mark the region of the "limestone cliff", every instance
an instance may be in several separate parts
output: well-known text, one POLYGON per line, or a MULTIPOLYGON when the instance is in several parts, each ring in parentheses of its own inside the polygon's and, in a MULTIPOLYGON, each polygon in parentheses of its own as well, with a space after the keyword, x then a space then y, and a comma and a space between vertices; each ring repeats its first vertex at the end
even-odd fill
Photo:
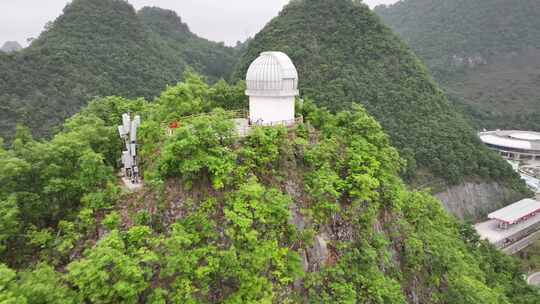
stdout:
POLYGON ((477 220, 489 213, 511 203, 522 199, 524 195, 514 191, 496 182, 465 182, 465 183, 447 188, 445 191, 437 193, 435 196, 441 200, 446 210, 462 220, 477 220))

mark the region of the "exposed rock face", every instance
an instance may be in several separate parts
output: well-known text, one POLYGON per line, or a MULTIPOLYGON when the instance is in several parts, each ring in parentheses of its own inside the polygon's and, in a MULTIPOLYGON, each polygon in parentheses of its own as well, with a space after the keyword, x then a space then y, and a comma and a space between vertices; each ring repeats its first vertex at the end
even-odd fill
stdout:
POLYGON ((328 261, 329 255, 328 245, 330 241, 328 235, 324 234, 317 235, 315 238, 313 247, 309 250, 308 255, 308 259, 310 263, 317 266, 317 270, 323 267, 326 263, 328 261))
POLYGON ((2 51, 6 53, 9 53, 21 50, 22 48, 22 47, 18 42, 14 41, 6 41, 0 49, 0 51, 2 51))
POLYGON ((523 196, 495 182, 487 183, 477 183, 467 182, 460 185, 454 186, 449 188, 445 191, 434 195, 441 200, 446 210, 450 212, 460 219, 469 219, 473 220, 478 219, 488 213, 506 206, 510 202, 514 202, 523 198, 523 196))

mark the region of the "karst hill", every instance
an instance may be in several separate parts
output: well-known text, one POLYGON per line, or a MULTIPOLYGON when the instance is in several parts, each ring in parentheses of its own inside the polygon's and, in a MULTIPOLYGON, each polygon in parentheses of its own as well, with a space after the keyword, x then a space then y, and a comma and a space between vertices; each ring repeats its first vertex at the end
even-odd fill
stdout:
POLYGON ((533 0, 508 1, 502 0, 453 1, 435 0, 405 0, 389 6, 379 6, 375 10, 387 24, 407 42, 415 52, 427 65, 432 73, 447 91, 466 112, 479 129, 485 128, 492 129, 500 128, 540 130, 539 118, 540 108, 540 16, 540 2, 533 0))
MULTIPOLYGON (((458 221, 428 192, 414 190, 422 176, 452 185, 472 180, 492 181, 519 193, 522 184, 508 167, 479 143, 473 131, 454 110, 413 53, 363 3, 346 0, 294 0, 247 45, 236 72, 236 79, 248 79, 247 84, 206 81, 205 77, 188 70, 180 82, 164 87, 187 65, 214 80, 225 66, 214 68, 212 56, 224 58, 232 50, 195 37, 173 12, 148 7, 137 13, 123 0, 74 0, 40 38, 18 55, 0 55, 0 63, 22 73, 16 78, 0 76, 1 85, 16 90, 2 97, 18 103, 28 83, 37 83, 28 92, 27 105, 58 112, 72 99, 80 102, 68 111, 79 112, 65 121, 50 140, 35 139, 28 128, 19 126, 9 144, 0 143, 0 303, 55 304, 273 303, 462 304, 539 304, 539 291, 527 284, 516 260, 480 240, 473 227, 458 221), (143 182, 139 190, 129 189, 118 175, 124 148, 118 127, 125 112, 140 118, 135 144, 136 160, 143 182), (94 98, 88 105, 69 96, 76 91, 79 97, 112 94, 116 96, 94 98), (287 104, 292 112, 275 114, 271 101, 287 104), (238 120, 252 120, 247 132, 239 132, 238 120), (298 80, 304 100, 296 100, 298 80), (43 74, 36 73, 33 64, 41 65, 43 74), (197 49, 214 55, 205 58, 197 49), (286 123, 271 124, 286 116, 286 123)), ((27 110, 13 110, 20 116, 27 110)))
MULTIPOLYGON (((487 209, 509 202, 519 196, 514 190, 521 192, 518 178, 503 161, 483 147, 473 129, 449 102, 444 93, 431 78, 426 68, 407 46, 365 5, 357 1, 343 0, 332 1, 324 0, 293 1, 251 41, 237 68, 236 77, 243 75, 251 61, 263 50, 285 51, 297 65, 301 79, 300 88, 303 98, 315 100, 317 104, 333 111, 350 108, 351 103, 360 103, 379 121, 408 164, 403 175, 415 186, 428 186, 437 191, 443 191, 449 186, 473 180, 481 183, 494 181, 504 188, 485 206, 473 206, 480 201, 477 197, 466 199, 465 205, 487 209)), ((449 209, 457 210, 463 207, 449 205, 449 209)))
POLYGON ((438 201, 426 193, 409 191, 398 176, 403 164, 380 125, 358 104, 334 115, 306 100, 295 112, 305 118, 293 126, 253 127, 246 136, 239 136, 232 120, 239 109, 245 109, 245 104, 236 104, 239 89, 220 83, 209 87, 199 76, 187 74, 184 82, 169 87, 153 102, 110 97, 96 100, 64 124, 62 131, 50 141, 34 141, 27 130, 19 128, 11 148, 0 152, 0 299, 9 303, 348 303, 534 304, 540 300, 537 291, 526 285, 515 260, 497 251, 487 243, 479 241, 472 227, 460 224, 446 213, 438 201), (119 185, 115 171, 121 148, 117 130, 122 114, 128 111, 143 118, 139 133, 139 158, 145 186, 138 192, 127 192, 119 185), (179 127, 167 133, 167 126, 173 120, 180 121, 179 127))
MULTIPOLYGON (((96 96, 144 97, 151 99, 167 85, 178 80, 187 66, 213 81, 229 76, 236 65, 236 82, 247 68, 247 63, 263 50, 284 50, 295 60, 302 76, 301 95, 333 111, 347 108, 354 102, 360 103, 380 122, 407 163, 402 174, 414 187, 430 187, 436 192, 462 185, 496 190, 488 202, 478 197, 448 208, 460 215, 475 215, 478 210, 486 211, 519 198, 523 190, 519 181, 506 165, 482 147, 473 130, 449 104, 447 99, 430 78, 425 68, 403 43, 364 5, 354 1, 329 1, 315 0, 293 1, 250 42, 235 49, 197 37, 174 12, 154 7, 136 11, 124 0, 76 0, 67 6, 59 18, 47 26, 46 30, 27 49, 11 54, 0 54, 0 133, 10 141, 17 122, 29 126, 33 134, 39 137, 55 133, 57 126, 96 96), (240 53, 244 54, 240 63, 236 64, 240 53)), ((460 187, 451 189, 451 194, 461 192, 460 187)))
POLYGON ((45 30, 27 49, 11 54, 0 53, 0 136, 9 138, 13 135, 16 123, 22 123, 30 127, 35 135, 42 136, 54 133, 54 127, 60 125, 68 117, 75 113, 90 100, 97 96, 118 95, 128 97, 143 97, 152 98, 168 84, 173 84, 180 79, 183 71, 188 67, 203 74, 213 81, 228 77, 236 61, 235 49, 195 36, 174 12, 155 8, 145 8, 138 12, 125 0, 75 0, 66 6, 61 16, 46 26, 45 30))

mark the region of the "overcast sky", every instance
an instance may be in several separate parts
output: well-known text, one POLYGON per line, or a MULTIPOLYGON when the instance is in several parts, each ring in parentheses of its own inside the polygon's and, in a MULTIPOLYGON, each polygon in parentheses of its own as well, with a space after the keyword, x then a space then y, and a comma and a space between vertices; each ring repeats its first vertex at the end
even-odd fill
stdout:
MULTIPOLYGON (((128 0, 138 9, 144 6, 155 6, 175 10, 190 27, 192 31, 201 36, 216 41, 224 41, 228 44, 233 44, 239 40, 243 40, 257 33, 270 19, 276 15, 288 0, 128 0)), ((15 40, 26 46, 26 39, 30 37, 37 37, 47 22, 53 20, 61 13, 63 8, 70 0, 0 0, 0 45, 9 40, 15 40)), ((363 0, 371 6, 392 3, 398 0, 363 0)))

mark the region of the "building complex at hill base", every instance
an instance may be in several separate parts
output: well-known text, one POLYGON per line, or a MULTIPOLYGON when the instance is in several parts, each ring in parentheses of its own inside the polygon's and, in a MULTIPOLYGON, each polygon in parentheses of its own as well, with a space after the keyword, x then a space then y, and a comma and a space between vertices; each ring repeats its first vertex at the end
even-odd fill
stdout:
POLYGON ((540 201, 533 199, 525 199, 489 214, 488 216, 489 220, 478 224, 475 227, 480 236, 504 251, 511 254, 518 252, 537 240, 540 235, 540 201))
POLYGON ((493 131, 483 132, 479 134, 481 140, 490 148, 498 152, 506 159, 524 161, 536 161, 540 162, 540 133, 528 131, 499 130, 493 131))

